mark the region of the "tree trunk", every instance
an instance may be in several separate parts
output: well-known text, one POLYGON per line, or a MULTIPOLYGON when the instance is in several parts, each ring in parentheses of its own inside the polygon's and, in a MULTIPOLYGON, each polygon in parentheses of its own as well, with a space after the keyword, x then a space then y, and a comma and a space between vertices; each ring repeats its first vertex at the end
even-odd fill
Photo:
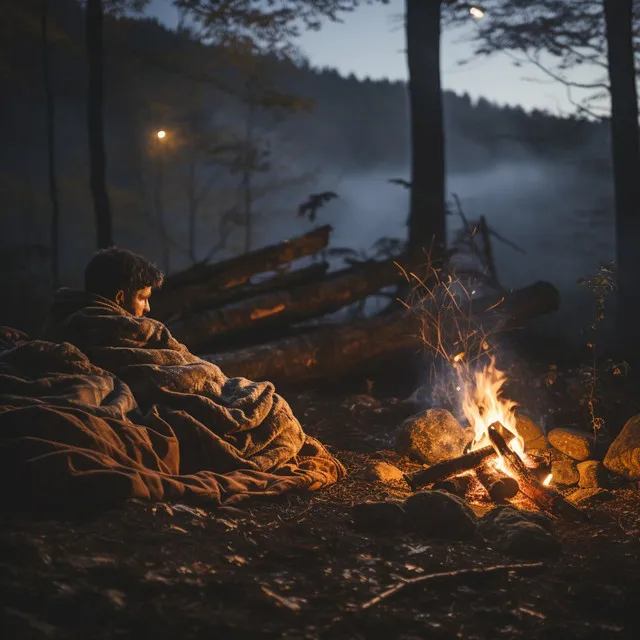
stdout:
MULTIPOLYGON (((382 315, 352 323, 327 327, 304 334, 238 350, 204 356, 208 360, 218 365, 227 376, 241 376, 256 380, 270 380, 277 382, 299 383, 324 378, 335 378, 340 375, 360 368, 403 349, 417 350, 420 346, 418 321, 415 315, 403 309, 389 314, 382 315)), ((549 283, 539 282, 527 287, 510 293, 496 311, 496 296, 490 296, 474 301, 473 308, 475 315, 499 313, 509 322, 502 321, 503 327, 516 325, 534 316, 556 310, 559 302, 559 292, 549 283)))
POLYGON ((637 330, 637 324, 640 317, 640 253, 638 249, 640 242, 640 133, 638 125, 638 110, 633 39, 632 0, 604 0, 608 49, 608 62, 611 90, 611 130, 615 199, 618 281, 616 337, 627 358, 640 356, 640 336, 637 330))
POLYGON ((46 105, 46 124, 49 191, 52 215, 50 229, 51 253, 51 273, 53 288, 57 289, 59 285, 59 222, 60 218, 59 209, 59 201, 56 174, 56 159, 55 148, 56 142, 55 131, 55 102, 51 79, 50 55, 48 33, 48 0, 41 0, 41 26, 42 48, 42 63, 43 77, 46 105))
POLYGON ((103 15, 102 0, 87 0, 85 14, 85 43, 89 67, 87 113, 90 173, 90 185, 96 220, 97 243, 99 248, 105 248, 113 245, 112 219, 109 199, 106 184, 106 159, 104 139, 104 121, 103 110, 104 106, 103 87, 104 80, 103 15))
MULTIPOLYGON (((169 313, 174 313, 188 306, 191 300, 196 300, 203 295, 228 290, 245 284, 253 275, 277 269, 300 258, 315 254, 327 246, 331 229, 331 225, 325 225, 303 235, 272 245, 214 264, 199 263, 183 271, 171 275, 166 278, 163 289, 154 298, 154 302, 164 301, 157 308, 156 312, 163 306, 169 313)), ((153 317, 162 317, 165 313, 153 317)))
POLYGON ((270 333, 281 332, 293 324, 332 313, 354 302, 375 294, 382 288, 396 283, 404 277, 403 272, 398 265, 402 259, 379 262, 373 261, 337 272, 320 281, 294 287, 239 301, 221 308, 195 314, 183 321, 171 325, 172 334, 194 351, 221 347, 230 340, 241 338, 246 342, 264 342, 270 333))
POLYGON ((441 82, 440 73, 441 0, 406 0, 406 43, 409 78, 408 88, 411 129, 411 194, 408 226, 409 251, 416 252, 433 247, 443 248, 446 244, 445 199, 445 157, 441 82))

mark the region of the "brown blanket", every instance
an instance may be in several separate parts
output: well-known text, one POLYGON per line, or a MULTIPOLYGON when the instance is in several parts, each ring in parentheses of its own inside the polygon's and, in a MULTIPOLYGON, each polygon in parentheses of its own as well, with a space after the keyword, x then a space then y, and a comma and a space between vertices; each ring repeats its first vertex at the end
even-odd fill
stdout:
POLYGON ((254 495, 276 495, 295 489, 316 490, 343 477, 344 467, 316 440, 306 435, 285 400, 276 393, 271 383, 226 377, 216 365, 197 358, 171 336, 165 326, 155 320, 134 318, 110 301, 81 292, 62 290, 56 294, 44 341, 27 341, 23 335, 4 332, 0 341, 0 460, 1 488, 11 494, 7 499, 24 504, 66 506, 114 504, 131 497, 154 499, 200 499, 216 504, 233 503, 254 495))

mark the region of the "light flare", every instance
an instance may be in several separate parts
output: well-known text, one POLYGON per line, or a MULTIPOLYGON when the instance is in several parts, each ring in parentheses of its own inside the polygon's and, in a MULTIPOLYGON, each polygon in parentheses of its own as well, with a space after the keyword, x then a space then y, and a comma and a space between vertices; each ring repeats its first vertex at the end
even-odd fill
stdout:
POLYGON ((475 19, 482 19, 485 15, 485 11, 479 7, 473 6, 469 8, 469 12, 471 16, 475 19))
POLYGON ((543 486, 549 486, 552 480, 553 476, 552 472, 551 474, 550 472, 546 477, 543 482, 542 481, 543 486))

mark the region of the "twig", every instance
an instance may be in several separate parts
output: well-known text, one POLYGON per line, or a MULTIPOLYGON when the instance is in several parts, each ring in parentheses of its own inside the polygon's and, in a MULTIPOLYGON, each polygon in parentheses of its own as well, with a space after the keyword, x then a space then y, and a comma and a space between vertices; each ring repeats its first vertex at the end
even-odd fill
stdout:
POLYGON ((364 603, 359 610, 366 610, 395 595, 405 588, 441 579, 456 579, 465 577, 470 575, 485 576, 490 576, 501 573, 508 573, 514 571, 522 571, 537 570, 545 567, 544 563, 539 562, 537 563, 515 564, 507 565, 504 564, 485 567, 480 567, 428 574, 405 580, 394 585, 373 598, 364 603))

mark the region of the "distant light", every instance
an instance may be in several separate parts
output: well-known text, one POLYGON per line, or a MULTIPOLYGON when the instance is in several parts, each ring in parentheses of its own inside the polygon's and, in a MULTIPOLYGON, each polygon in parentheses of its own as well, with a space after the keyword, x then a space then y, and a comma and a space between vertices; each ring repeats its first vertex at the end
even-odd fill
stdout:
POLYGON ((472 6, 474 7, 470 7, 469 12, 472 17, 476 19, 482 19, 485 15, 485 14, 484 10, 478 7, 472 6))
POLYGON ((159 130, 156 135, 157 135, 157 138, 161 140, 165 138, 166 136, 166 131, 162 130, 159 130))

